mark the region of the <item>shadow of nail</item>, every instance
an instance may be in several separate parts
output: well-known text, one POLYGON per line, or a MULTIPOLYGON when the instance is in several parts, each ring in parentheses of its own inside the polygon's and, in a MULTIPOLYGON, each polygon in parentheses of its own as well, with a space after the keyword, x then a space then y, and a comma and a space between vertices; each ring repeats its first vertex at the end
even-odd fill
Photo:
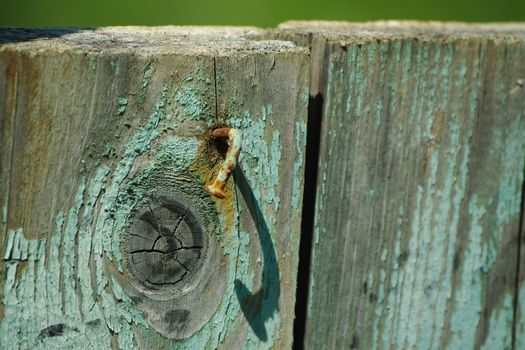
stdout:
POLYGON ((252 220, 254 221, 260 243, 263 259, 262 281, 261 288, 253 294, 240 279, 235 279, 235 291, 241 307, 241 309, 253 331, 260 340, 264 342, 268 339, 268 334, 265 326, 265 322, 272 317, 279 308, 280 287, 279 283, 280 279, 280 275, 275 251, 268 227, 261 210, 252 190, 249 185, 240 166, 237 166, 233 172, 234 180, 249 210, 252 220))

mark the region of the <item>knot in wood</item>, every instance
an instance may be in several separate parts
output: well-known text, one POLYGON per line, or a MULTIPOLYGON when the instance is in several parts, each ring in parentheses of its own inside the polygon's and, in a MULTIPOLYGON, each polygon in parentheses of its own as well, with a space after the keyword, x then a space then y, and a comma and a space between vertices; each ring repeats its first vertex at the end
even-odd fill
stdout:
POLYGON ((190 281, 197 272, 202 264, 206 243, 205 230, 190 207, 173 198, 160 197, 147 201, 135 210, 127 238, 127 248, 129 269, 134 278, 148 287, 157 289, 163 286, 178 285, 190 281))

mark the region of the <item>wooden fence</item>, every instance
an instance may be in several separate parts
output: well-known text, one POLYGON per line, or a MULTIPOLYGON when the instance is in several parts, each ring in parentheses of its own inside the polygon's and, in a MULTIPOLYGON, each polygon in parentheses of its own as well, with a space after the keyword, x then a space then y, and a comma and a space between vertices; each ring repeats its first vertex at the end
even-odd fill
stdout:
POLYGON ((194 27, 128 27, 44 30, 0 29, 0 239, 0 348, 231 349, 243 348, 374 349, 525 349, 525 259, 523 217, 525 158, 525 24, 513 24, 288 22, 274 29, 194 27), (242 151, 223 200, 210 196, 204 187, 216 177, 228 145, 210 136, 217 127, 237 128, 242 134, 242 151))

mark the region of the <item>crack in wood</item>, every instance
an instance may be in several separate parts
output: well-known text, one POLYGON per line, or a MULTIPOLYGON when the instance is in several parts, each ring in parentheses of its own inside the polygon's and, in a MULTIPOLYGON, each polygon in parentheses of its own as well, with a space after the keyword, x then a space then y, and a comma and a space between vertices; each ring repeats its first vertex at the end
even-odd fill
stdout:
POLYGON ((198 246, 194 246, 190 247, 182 247, 174 249, 167 251, 160 250, 156 249, 142 249, 130 252, 130 254, 143 253, 154 253, 169 254, 177 251, 184 250, 188 250, 201 249, 204 247, 198 246))

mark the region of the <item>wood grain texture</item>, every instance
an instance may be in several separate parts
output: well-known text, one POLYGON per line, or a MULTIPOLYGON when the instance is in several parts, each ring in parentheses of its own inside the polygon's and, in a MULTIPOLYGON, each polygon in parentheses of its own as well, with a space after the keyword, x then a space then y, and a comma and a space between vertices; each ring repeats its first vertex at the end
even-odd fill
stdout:
MULTIPOLYGON (((523 287, 517 302, 515 284, 518 262, 518 235, 525 162, 525 27, 521 25, 480 25, 384 22, 366 24, 294 22, 280 26, 274 35, 312 48, 311 95, 320 94, 324 98, 307 323, 306 347, 310 349, 343 348, 378 349, 482 348, 489 349, 511 349, 515 301, 523 309, 523 287)), ((523 316, 518 317, 516 348, 523 348, 523 316)))
POLYGON ((295 286, 302 192, 308 82, 308 51, 282 41, 254 41, 243 38, 260 35, 261 31, 251 28, 127 28, 39 31, 3 29, 0 33, 0 194, 2 214, 1 233, 0 328, 1 348, 141 348, 145 349, 286 348, 291 348, 295 286), (155 280, 163 287, 143 283, 130 272, 130 253, 138 241, 130 237, 155 230, 170 239, 175 218, 164 212, 163 197, 191 207, 195 220, 207 236, 202 266, 195 262, 196 272, 183 284, 168 285, 164 272, 172 267, 167 259, 155 280), (244 134, 240 166, 226 188, 227 199, 214 200, 203 189, 216 175, 222 158, 221 146, 210 141, 211 130, 220 124, 239 128, 244 134), (143 227, 133 228, 133 216, 149 204, 159 223, 142 219, 143 227))

